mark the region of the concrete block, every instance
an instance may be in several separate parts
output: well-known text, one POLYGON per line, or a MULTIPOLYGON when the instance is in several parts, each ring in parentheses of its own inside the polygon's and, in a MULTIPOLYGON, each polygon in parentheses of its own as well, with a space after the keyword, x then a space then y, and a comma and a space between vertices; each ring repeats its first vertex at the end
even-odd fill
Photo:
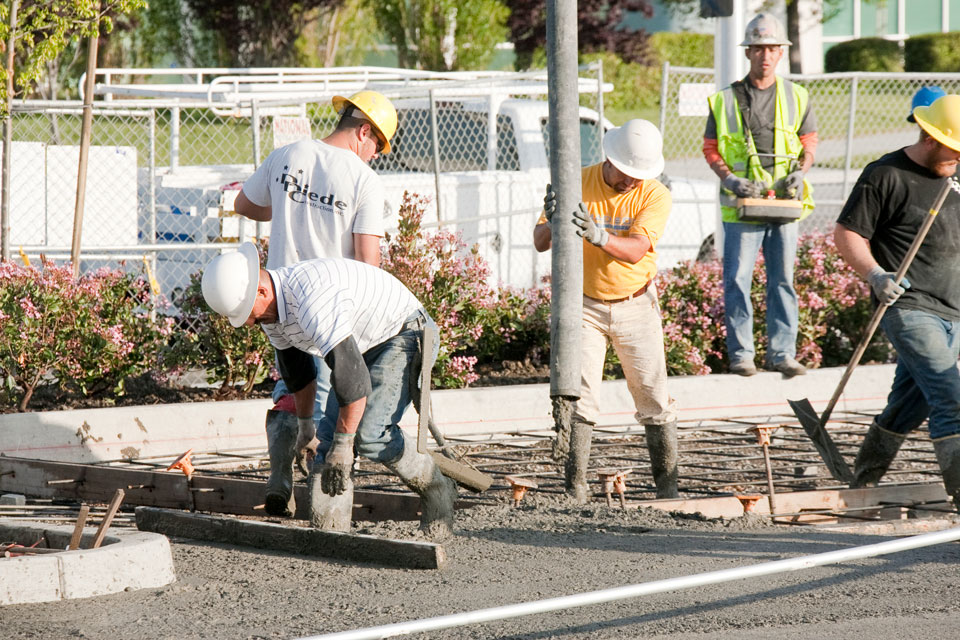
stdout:
POLYGON ((48 556, 26 556, 15 558, 6 558, 0 561, 0 605, 54 601, 61 599, 60 566, 59 559, 52 554, 48 556))
POLYGON ((4 505, 23 506, 26 504, 26 497, 21 494, 4 494, 0 496, 0 505, 4 505))
POLYGON ((122 538, 107 536, 99 549, 82 549, 61 555, 64 599, 96 596, 120 592, 129 589, 139 589, 163 586, 175 581, 175 576, 169 542, 164 536, 140 533, 125 533, 122 538))

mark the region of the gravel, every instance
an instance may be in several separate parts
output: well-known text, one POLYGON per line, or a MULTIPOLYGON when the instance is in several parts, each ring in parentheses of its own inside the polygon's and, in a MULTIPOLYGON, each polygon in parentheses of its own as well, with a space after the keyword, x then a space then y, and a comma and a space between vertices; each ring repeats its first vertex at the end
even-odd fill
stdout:
MULTIPOLYGON (((292 638, 418 619, 742 566, 878 542, 886 538, 772 525, 763 517, 753 516, 727 520, 666 513, 652 509, 610 509, 601 503, 574 507, 557 498, 529 494, 519 509, 500 503, 458 512, 455 538, 444 543, 450 562, 440 571, 388 569, 173 538, 172 543, 178 581, 165 587, 82 600, 0 607, 0 635, 4 638, 189 639, 292 638)), ((960 597, 956 585, 960 546, 953 543, 843 564, 433 632, 413 637, 436 638, 612 639, 648 637, 686 639, 869 637, 873 640, 953 637, 960 622, 960 597)), ((417 537, 416 522, 384 522, 355 524, 357 532, 406 539, 417 537)))

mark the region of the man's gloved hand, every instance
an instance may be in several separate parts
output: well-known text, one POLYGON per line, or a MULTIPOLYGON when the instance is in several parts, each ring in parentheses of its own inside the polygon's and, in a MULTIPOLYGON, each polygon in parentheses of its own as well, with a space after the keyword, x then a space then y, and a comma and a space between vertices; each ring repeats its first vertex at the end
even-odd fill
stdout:
POLYGON ((354 460, 354 444, 355 434, 340 433, 334 433, 332 446, 326 456, 321 478, 321 490, 329 496, 336 496, 342 494, 345 490, 350 477, 354 460))
POLYGON ((544 211, 547 222, 550 222, 556 209, 556 193, 552 188, 552 184, 547 184, 546 189, 546 193, 544 199, 544 211))
POLYGON ((312 465, 317 449, 319 445, 319 441, 316 437, 316 426, 312 417, 298 417, 298 435, 295 447, 295 457, 298 468, 304 473, 308 473, 309 469, 312 465))
POLYGON ((585 239, 592 244, 598 247, 602 247, 609 241, 609 235, 607 231, 601 227, 597 226, 589 212, 588 212, 584 203, 580 202, 577 209, 573 212, 574 218, 573 223, 578 227, 577 234, 585 239))
POLYGON ((782 178, 775 183, 774 188, 777 193, 782 193, 788 198, 794 198, 801 199, 803 191, 804 172, 798 170, 791 173, 782 178))
POLYGON ((882 304, 889 306, 895 303, 900 296, 911 286, 909 282, 906 278, 902 279, 899 285, 895 283, 896 273, 885 271, 881 266, 877 265, 867 274, 867 279, 874 293, 882 304))
POLYGON ((764 186, 757 182, 736 176, 732 173, 722 180, 722 186, 741 198, 751 198, 762 197, 764 190, 764 186))

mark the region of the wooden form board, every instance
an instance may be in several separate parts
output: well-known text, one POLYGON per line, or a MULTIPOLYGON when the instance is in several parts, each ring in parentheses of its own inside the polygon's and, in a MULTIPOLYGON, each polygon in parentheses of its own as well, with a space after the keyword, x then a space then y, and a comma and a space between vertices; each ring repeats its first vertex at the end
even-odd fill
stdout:
MULTIPOLYGON (((264 515, 264 510, 255 508, 263 503, 265 482, 194 474, 190 480, 181 472, 149 471, 102 466, 56 462, 0 456, 0 492, 25 494, 33 497, 71 499, 79 501, 109 502, 118 488, 125 491, 125 504, 241 515, 264 515)), ((354 492, 353 519, 357 521, 419 520, 420 497, 413 495, 358 490, 354 492)), ((295 518, 308 519, 308 491, 305 484, 296 484, 294 493, 297 506, 295 518)), ((456 507, 463 508, 473 505, 462 501, 456 507)))
MULTIPOLYGON (((885 509, 896 509, 899 515, 900 507, 888 507, 880 503, 908 504, 946 501, 946 495, 942 484, 924 484, 920 485, 885 485, 873 488, 803 491, 775 494, 778 514, 799 514, 807 510, 810 514, 785 516, 782 521, 803 524, 822 524, 853 521, 853 519, 827 513, 812 513, 816 511, 829 511, 840 512, 844 510, 877 507, 872 512, 877 513, 885 509)), ((655 500, 630 503, 634 505, 713 517, 735 518, 744 514, 743 506, 739 500, 731 495, 717 497, 669 500, 655 500)), ((770 515, 769 505, 766 495, 761 495, 754 508, 754 513, 761 515, 770 515)), ((869 515, 871 511, 854 513, 854 515, 869 515)))
POLYGON ((348 561, 371 563, 384 566, 418 569, 438 569, 446 562, 444 547, 434 543, 390 539, 360 534, 345 533, 256 521, 248 521, 222 516, 215 516, 139 506, 136 510, 137 529, 172 536, 289 552, 348 561))

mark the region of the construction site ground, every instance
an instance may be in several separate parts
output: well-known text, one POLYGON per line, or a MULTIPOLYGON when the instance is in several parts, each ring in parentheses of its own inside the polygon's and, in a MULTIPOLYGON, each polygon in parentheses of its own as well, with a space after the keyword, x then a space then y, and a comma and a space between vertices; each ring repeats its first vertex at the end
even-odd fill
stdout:
MULTIPOLYGON (((875 513, 839 513, 845 529, 772 523, 766 514, 713 518, 634 506, 653 495, 642 432, 636 425, 601 429, 595 438, 591 476, 595 495, 586 507, 568 503, 562 491, 562 473, 551 460, 549 434, 535 433, 483 440, 454 439, 449 443, 463 460, 495 476, 495 485, 474 507, 458 511, 454 538, 443 543, 448 562, 439 570, 399 569, 171 537, 177 581, 167 586, 88 599, 0 607, 0 629, 4 638, 73 638, 146 640, 156 638, 295 638, 438 616, 750 565, 854 547, 891 539, 891 534, 875 535, 875 513), (594 471, 611 467, 631 470, 627 490, 628 509, 608 506, 594 471), (534 476, 540 485, 513 507, 506 474, 534 476)), ((960 596, 956 588, 960 546, 949 543, 852 562, 421 634, 430 638, 669 638, 676 639, 803 638, 944 639, 960 626, 960 596)), ((767 493, 762 451, 745 427, 763 421, 756 418, 688 422, 681 426, 681 491, 685 499, 745 493, 767 493)), ((765 421, 778 426, 770 445, 776 493, 836 487, 790 416, 766 416, 765 421)), ((925 431, 908 442, 889 477, 900 486, 924 486, 936 481, 936 467, 925 431)), ((838 413, 832 432, 850 461, 869 420, 869 411, 838 413)), ((354 522, 353 532, 388 538, 418 540, 415 521, 354 522)), ((912 525, 933 522, 942 527, 960 524, 939 505, 901 509, 906 533, 912 525)), ((201 473, 260 477, 265 472, 254 463, 233 471, 220 470, 225 455, 206 454, 194 459, 201 473)), ((389 476, 365 464, 357 476, 358 488, 401 491, 389 476)), ((129 515, 117 519, 114 526, 133 526, 129 515)))

